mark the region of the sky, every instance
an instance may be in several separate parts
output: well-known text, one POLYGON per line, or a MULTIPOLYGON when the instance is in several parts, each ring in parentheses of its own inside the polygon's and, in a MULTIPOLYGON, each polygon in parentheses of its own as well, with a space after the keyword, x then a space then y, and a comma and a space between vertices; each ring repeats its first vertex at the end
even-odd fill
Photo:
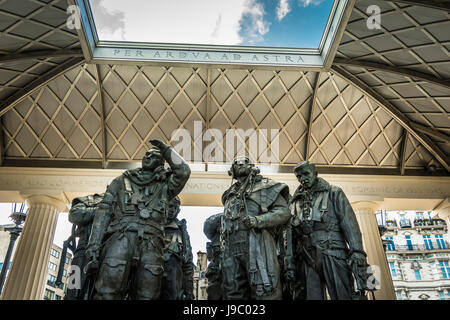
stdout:
POLYGON ((171 0, 158 1, 154 0, 90 0, 95 22, 100 40, 151 42, 223 45, 231 45, 317 48, 319 44, 334 0, 191 0, 187 1, 171 0))
MULTIPOLYGON (((197 262, 197 252, 200 251, 206 252, 206 243, 208 240, 203 232, 203 223, 209 216, 223 211, 223 207, 206 207, 182 206, 178 218, 181 219, 186 219, 187 223, 187 227, 190 238, 195 265, 197 262)), ((68 212, 63 212, 58 214, 58 219, 53 243, 61 247, 63 246, 63 242, 70 236, 72 225, 68 220, 68 212)), ((12 222, 9 218, 11 211, 11 203, 0 203, 0 225, 11 224, 12 222)))

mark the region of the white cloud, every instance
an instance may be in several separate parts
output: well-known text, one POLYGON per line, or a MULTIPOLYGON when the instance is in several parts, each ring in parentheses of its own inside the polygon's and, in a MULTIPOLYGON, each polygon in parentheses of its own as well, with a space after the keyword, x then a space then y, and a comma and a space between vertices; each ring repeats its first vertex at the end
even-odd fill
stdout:
POLYGON ((263 35, 267 33, 270 29, 270 23, 264 20, 264 15, 265 13, 263 5, 255 0, 246 0, 245 7, 242 13, 242 18, 240 22, 240 35, 246 37, 241 39, 241 42, 247 42, 252 43, 263 40, 263 35))
POLYGON ((312 4, 313 5, 317 5, 323 2, 325 0, 297 0, 299 1, 299 5, 304 6, 302 7, 306 7, 312 4))
POLYGON ((116 10, 111 10, 111 9, 104 0, 94 0, 90 1, 92 10, 95 17, 95 21, 97 29, 97 32, 106 38, 113 38, 119 40, 124 40, 124 26, 125 28, 124 20, 124 16, 123 12, 116 10))
MULTIPOLYGON (((121 41, 121 40, 147 42, 181 43, 216 44, 234 45, 240 44, 243 39, 239 35, 241 28, 241 20, 246 15, 251 18, 254 23, 255 34, 262 35, 268 31, 267 25, 263 20, 264 9, 254 0, 192 0, 188 1, 172 0, 159 1, 153 0, 134 0, 130 5, 130 1, 116 0, 102 1, 108 12, 117 14, 121 13, 124 17, 120 22, 124 21, 123 36, 114 26, 115 22, 110 19, 106 22, 112 25, 98 27, 99 37, 104 40, 121 41), (113 32, 106 32, 113 29, 113 32)), ((99 0, 90 0, 94 2, 99 0)))
POLYGON ((276 10, 277 10, 277 20, 280 21, 291 11, 290 5, 288 0, 280 0, 279 3, 279 4, 276 10))

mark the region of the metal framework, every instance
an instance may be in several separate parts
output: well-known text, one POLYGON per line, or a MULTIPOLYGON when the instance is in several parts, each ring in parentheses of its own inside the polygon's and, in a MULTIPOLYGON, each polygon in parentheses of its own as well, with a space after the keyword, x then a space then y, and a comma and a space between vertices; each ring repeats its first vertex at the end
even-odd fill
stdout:
POLYGON ((71 58, 66 62, 52 69, 27 85, 16 93, 0 104, 0 117, 10 110, 16 105, 35 92, 52 80, 58 77, 74 68, 81 65, 84 61, 84 58, 80 57, 75 58, 71 58))
POLYGON ((392 117, 426 148, 441 164, 449 173, 450 171, 450 165, 448 162, 448 157, 435 145, 433 141, 426 136, 421 132, 417 132, 406 117, 392 104, 380 95, 357 78, 339 67, 335 66, 331 69, 346 79, 352 84, 356 86, 363 91, 369 96, 383 107, 392 117))
POLYGON ((103 96, 101 80, 100 75, 99 67, 97 64, 95 67, 95 73, 97 85, 97 92, 98 102, 100 106, 101 114, 101 146, 102 154, 101 152, 102 158, 102 168, 105 169, 106 167, 106 135, 105 114, 105 110, 103 100, 103 96))
POLYGON ((413 77, 425 81, 446 87, 446 88, 450 88, 450 81, 445 79, 435 77, 429 74, 416 71, 412 69, 404 68, 396 66, 377 63, 369 61, 361 60, 349 59, 339 58, 335 58, 333 64, 340 66, 352 66, 361 67, 367 69, 386 71, 408 77, 413 77))
POLYGON ((307 135, 305 147, 305 159, 309 161, 310 155, 311 143, 311 139, 312 129, 311 131, 313 121, 314 113, 314 108, 316 103, 317 91, 321 73, 318 73, 315 80, 314 90, 312 96, 310 109, 309 113, 309 117, 307 129, 307 135))
POLYGON ((61 50, 43 50, 27 52, 4 55, 0 56, 0 63, 11 62, 15 62, 24 60, 35 59, 59 58, 64 57, 82 57, 82 53, 80 49, 63 49, 61 50))
POLYGON ((4 152, 4 146, 3 129, 2 119, 0 116, 0 166, 4 165, 3 164, 4 152))
POLYGON ((450 26, 450 21, 446 12, 436 11, 434 16, 423 21, 420 16, 420 11, 411 10, 418 7, 409 7, 401 8, 393 2, 384 2, 386 7, 382 13, 383 21, 377 29, 369 30, 365 25, 370 16, 365 12, 367 4, 363 2, 357 2, 353 12, 358 17, 349 22, 345 32, 344 39, 339 48, 338 57, 357 60, 369 60, 390 66, 412 69, 420 67, 422 73, 428 73, 438 79, 446 77, 439 73, 443 66, 447 67, 449 63, 448 58, 449 51, 447 47, 449 43, 441 32, 450 26), (387 30, 386 24, 393 30, 387 30), (361 32, 362 26, 367 31, 361 32), (433 54, 429 51, 433 48, 433 54))
POLYGON ((401 157, 400 170, 400 174, 403 175, 405 174, 406 158, 406 149, 408 141, 408 136, 409 134, 407 130, 405 129, 403 129, 403 135, 401 151, 401 157))
POLYGON ((450 1, 448 0, 383 0, 381 1, 390 2, 395 2, 407 4, 412 5, 416 5, 428 7, 436 9, 450 11, 450 1))

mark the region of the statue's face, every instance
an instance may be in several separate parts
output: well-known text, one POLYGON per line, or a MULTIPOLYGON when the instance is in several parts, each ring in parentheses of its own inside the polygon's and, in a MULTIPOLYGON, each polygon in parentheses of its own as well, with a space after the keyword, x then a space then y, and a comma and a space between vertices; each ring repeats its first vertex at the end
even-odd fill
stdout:
POLYGON ((170 221, 174 220, 177 216, 180 210, 180 206, 179 202, 175 201, 171 201, 169 204, 168 213, 168 220, 170 221))
POLYGON ((232 170, 235 179, 239 179, 239 178, 248 176, 250 173, 252 165, 250 163, 248 159, 244 158, 239 158, 234 161, 232 165, 232 170))
POLYGON ((295 171, 295 174, 298 180, 303 186, 304 188, 309 189, 314 185, 317 179, 317 173, 314 169, 307 165, 300 168, 295 171))
POLYGON ((163 164, 163 160, 161 155, 153 150, 148 150, 150 151, 147 151, 143 158, 142 163, 142 168, 145 170, 152 170, 159 166, 163 164))

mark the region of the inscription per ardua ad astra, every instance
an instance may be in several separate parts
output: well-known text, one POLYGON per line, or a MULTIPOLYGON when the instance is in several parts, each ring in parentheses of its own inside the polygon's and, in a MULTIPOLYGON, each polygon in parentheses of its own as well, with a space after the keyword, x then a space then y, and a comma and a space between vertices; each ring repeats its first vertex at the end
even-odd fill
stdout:
POLYGON ((303 65, 308 62, 305 56, 297 54, 282 54, 254 53, 221 52, 203 51, 160 50, 142 49, 112 49, 110 48, 106 49, 102 48, 107 51, 102 50, 101 53, 103 55, 121 59, 131 58, 147 60, 160 61, 210 62, 213 63, 241 63, 286 65, 303 65))

